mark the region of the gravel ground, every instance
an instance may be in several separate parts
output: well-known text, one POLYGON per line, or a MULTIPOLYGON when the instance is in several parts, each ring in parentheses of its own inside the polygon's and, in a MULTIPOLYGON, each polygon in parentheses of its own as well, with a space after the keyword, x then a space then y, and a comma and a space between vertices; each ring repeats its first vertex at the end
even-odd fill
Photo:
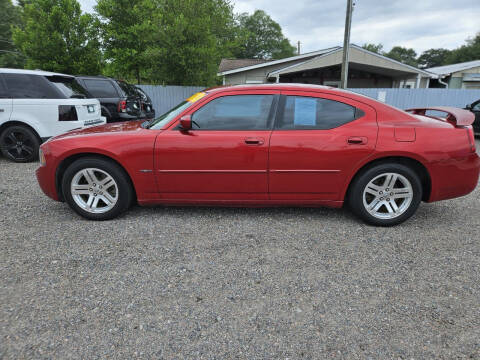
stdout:
POLYGON ((257 359, 368 358, 423 359, 480 358, 480 187, 467 197, 433 204, 422 204, 416 216, 403 225, 388 229, 365 226, 346 210, 281 208, 267 209, 207 208, 134 208, 118 220, 106 222, 89 222, 78 217, 64 204, 55 202, 43 196, 34 177, 35 164, 13 164, 0 157, 0 358, 78 358, 87 359, 124 358, 257 359))

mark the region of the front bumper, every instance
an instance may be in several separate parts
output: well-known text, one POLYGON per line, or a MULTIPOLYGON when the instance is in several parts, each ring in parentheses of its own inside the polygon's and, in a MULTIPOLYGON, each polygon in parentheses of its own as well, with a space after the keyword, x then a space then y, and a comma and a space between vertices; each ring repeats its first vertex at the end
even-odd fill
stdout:
POLYGON ((51 172, 47 166, 40 166, 36 171, 36 175, 38 183, 40 187, 44 194, 53 199, 57 201, 60 201, 56 188, 55 179, 55 175, 51 173, 51 172))

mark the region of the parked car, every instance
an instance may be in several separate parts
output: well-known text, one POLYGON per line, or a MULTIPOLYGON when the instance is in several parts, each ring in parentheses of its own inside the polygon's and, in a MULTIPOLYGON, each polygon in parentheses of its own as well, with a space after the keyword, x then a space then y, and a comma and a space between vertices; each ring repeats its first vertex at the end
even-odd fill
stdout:
POLYGON ((414 214, 421 201, 431 202, 467 195, 477 186, 480 168, 480 159, 476 152, 472 128, 473 114, 465 110, 452 108, 434 108, 449 115, 444 119, 425 115, 427 109, 414 109, 408 113, 355 93, 314 85, 272 84, 268 85, 223 87, 198 93, 154 120, 115 124, 77 131, 56 138, 42 145, 41 165, 37 171, 38 181, 45 194, 56 200, 65 201, 79 214, 89 219, 102 220, 114 218, 127 209, 135 199, 140 205, 163 204, 269 206, 284 205, 341 207, 346 202, 358 216, 370 224, 387 226, 401 223, 414 214))
POLYGON ((142 110, 144 111, 146 119, 151 119, 155 117, 155 112, 151 98, 146 94, 144 90, 137 86, 135 86, 136 92, 137 90, 139 94, 142 99, 142 110))
POLYGON ((74 83, 74 77, 63 74, 40 71, 9 69, 1 68, 0 73, 0 148, 3 155, 10 160, 17 162, 29 162, 38 158, 39 145, 49 138, 66 132, 73 129, 77 129, 95 125, 105 124, 105 119, 100 116, 100 105, 97 99, 85 99, 83 90, 74 83))
POLYGON ((475 116, 475 120, 473 124, 474 131, 476 135, 480 135, 480 99, 476 101, 469 105, 467 105, 466 109, 472 112, 475 116))
POLYGON ((76 81, 83 88, 89 98, 95 98, 99 100, 101 104, 101 108, 102 116, 106 116, 107 122, 114 122, 135 120, 148 118, 147 114, 143 110, 145 102, 149 113, 152 118, 155 114, 150 98, 145 99, 144 94, 141 94, 136 87, 123 81, 101 76, 77 76, 76 81))

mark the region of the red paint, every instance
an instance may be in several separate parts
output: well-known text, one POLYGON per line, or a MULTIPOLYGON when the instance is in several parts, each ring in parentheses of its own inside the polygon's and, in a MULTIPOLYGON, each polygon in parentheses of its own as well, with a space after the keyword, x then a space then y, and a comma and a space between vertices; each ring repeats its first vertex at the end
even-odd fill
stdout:
POLYGON ((465 195, 472 191, 478 183, 480 161, 470 140, 471 126, 463 124, 468 120, 455 110, 449 109, 449 113, 461 118, 462 127, 455 121, 446 121, 419 115, 412 115, 363 96, 341 90, 317 86, 280 84, 276 85, 223 87, 209 90, 206 96, 180 114, 161 130, 143 129, 140 121, 112 124, 70 132, 57 137, 42 145, 47 165, 37 170, 37 177, 42 190, 55 200, 59 199, 56 186, 56 172, 60 164, 72 156, 96 154, 111 158, 122 166, 131 178, 140 204, 227 205, 266 206, 272 205, 341 206, 350 183, 358 171, 371 161, 389 157, 406 157, 420 162, 427 170, 431 179, 431 193, 428 201, 436 201, 465 195), (229 94, 271 94, 316 96, 343 102, 361 109, 366 114, 354 121, 331 130, 320 130, 180 131, 177 127, 182 116, 191 114, 214 98, 229 94))

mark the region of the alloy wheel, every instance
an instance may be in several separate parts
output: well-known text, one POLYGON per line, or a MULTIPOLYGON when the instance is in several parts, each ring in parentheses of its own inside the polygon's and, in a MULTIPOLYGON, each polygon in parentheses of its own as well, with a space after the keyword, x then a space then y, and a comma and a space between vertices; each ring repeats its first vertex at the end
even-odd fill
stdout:
POLYGON ((23 161, 29 159, 34 154, 35 150, 34 148, 35 146, 34 142, 27 132, 20 128, 15 128, 17 129, 7 130, 7 133, 3 136, 3 140, 1 145, 3 150, 7 153, 9 157, 10 157, 16 161, 23 161))
POLYGON ((112 209, 116 204, 118 200, 118 186, 113 177, 106 172, 97 168, 86 168, 77 172, 73 177, 71 183, 71 195, 76 204, 85 211, 96 214, 104 213, 112 209))
POLYGON ((407 211, 411 204, 413 199, 413 190, 412 185, 406 177, 400 174, 390 172, 378 175, 368 183, 363 192, 363 205, 369 214, 379 219, 393 219, 401 215, 407 211))

